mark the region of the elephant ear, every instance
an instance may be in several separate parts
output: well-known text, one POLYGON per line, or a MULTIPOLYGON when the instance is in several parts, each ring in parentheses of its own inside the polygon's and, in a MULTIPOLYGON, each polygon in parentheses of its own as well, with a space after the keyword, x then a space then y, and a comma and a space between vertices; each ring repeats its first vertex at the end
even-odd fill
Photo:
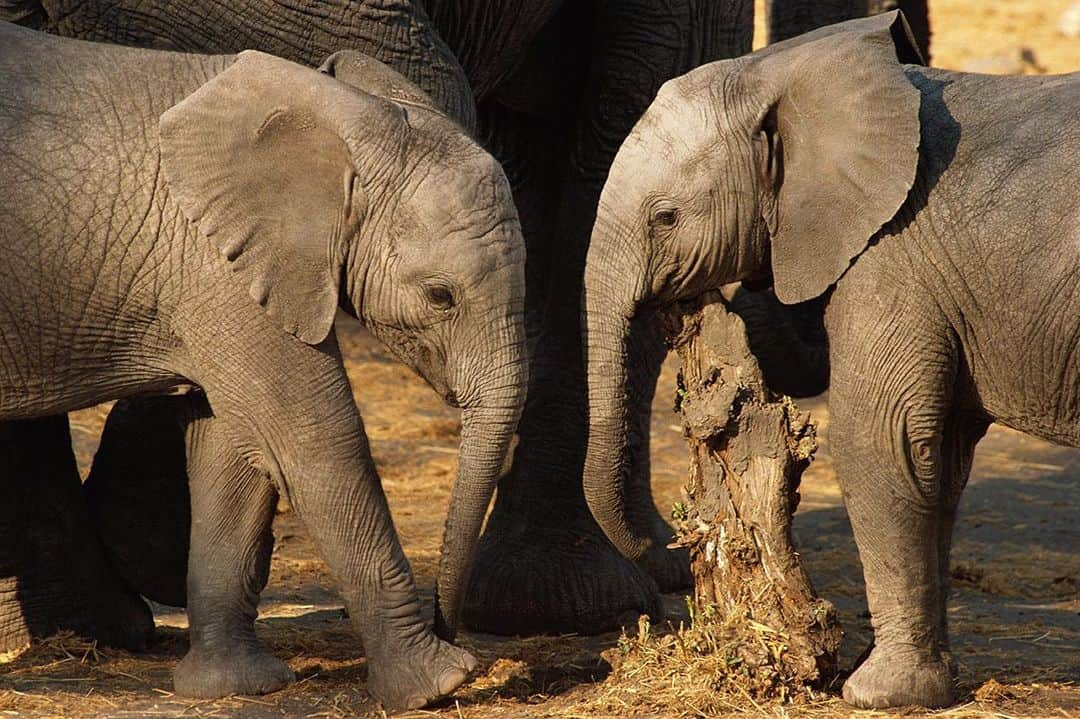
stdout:
POLYGON ((360 91, 403 105, 411 105, 425 108, 440 114, 445 114, 423 90, 391 67, 370 56, 356 50, 343 50, 330 55, 319 67, 319 71, 360 91))
POLYGON ((186 218, 225 256, 235 272, 247 283, 251 297, 286 331, 311 345, 325 340, 333 324, 347 243, 355 234, 364 205, 349 144, 349 118, 370 117, 370 99, 313 70, 261 53, 243 52, 232 65, 161 116, 159 126, 162 166, 168 188, 186 218))
POLYGON ((783 303, 794 304, 818 297, 840 278, 883 225, 891 220, 905 201, 916 177, 920 139, 920 93, 907 78, 898 58, 919 59, 902 16, 895 12, 836 25, 763 51, 748 66, 750 84, 766 94, 757 124, 764 146, 762 167, 773 198, 766 216, 772 239, 771 256, 775 293, 783 303))

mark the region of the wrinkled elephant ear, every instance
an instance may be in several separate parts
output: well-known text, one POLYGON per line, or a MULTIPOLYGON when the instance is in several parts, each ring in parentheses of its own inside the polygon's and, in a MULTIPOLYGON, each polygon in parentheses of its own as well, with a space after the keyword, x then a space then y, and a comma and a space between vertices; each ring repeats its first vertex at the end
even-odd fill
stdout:
POLYGON ((403 105, 419 106, 441 114, 444 113, 423 90, 392 68, 370 56, 356 50, 343 50, 330 55, 320 66, 318 70, 360 91, 403 105))
POLYGON ((248 285, 250 294, 283 329, 311 345, 324 341, 333 325, 346 246, 359 224, 364 206, 350 144, 355 144, 349 118, 365 117, 374 122, 371 99, 322 74, 259 52, 243 52, 234 64, 161 116, 159 127, 163 170, 170 193, 188 220, 218 249, 248 285))
POLYGON ((873 237, 898 212, 915 180, 920 145, 920 93, 907 78, 897 58, 919 58, 901 13, 895 12, 836 25, 777 45, 755 56, 746 69, 748 88, 759 88, 758 138, 763 142, 763 173, 775 199, 767 218, 772 239, 771 255, 776 296, 790 305, 820 296, 840 278, 873 237))

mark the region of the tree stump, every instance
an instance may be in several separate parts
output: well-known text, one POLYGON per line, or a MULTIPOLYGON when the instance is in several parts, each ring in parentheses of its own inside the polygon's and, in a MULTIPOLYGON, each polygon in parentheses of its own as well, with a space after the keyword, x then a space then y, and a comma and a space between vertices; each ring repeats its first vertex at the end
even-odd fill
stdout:
POLYGON ((816 450, 815 428, 807 414, 800 412, 789 397, 776 395, 765 384, 759 366, 749 349, 742 319, 726 311, 718 293, 682 307, 682 317, 666 319, 669 341, 682 360, 676 403, 691 452, 686 504, 677 506, 678 544, 689 548, 695 584, 695 622, 708 613, 724 624, 725 633, 741 635, 737 657, 748 677, 758 671, 757 689, 769 684, 786 688, 825 683, 835 675, 842 633, 832 604, 817 597, 794 546, 790 525, 798 503, 800 478, 816 450))

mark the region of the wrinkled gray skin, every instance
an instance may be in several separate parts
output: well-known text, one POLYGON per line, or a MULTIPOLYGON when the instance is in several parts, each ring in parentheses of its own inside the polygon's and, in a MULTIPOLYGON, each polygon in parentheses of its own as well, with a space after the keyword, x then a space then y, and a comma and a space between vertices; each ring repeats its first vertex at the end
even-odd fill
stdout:
POLYGON ((175 671, 176 690, 191 697, 258 693, 280 688, 293 675, 255 639, 253 623, 270 551, 270 524, 278 493, 283 493, 307 525, 338 582, 369 659, 369 691, 389 707, 418 707, 458 687, 476 663, 468 653, 440 640, 421 618, 418 595, 394 529, 332 332, 339 304, 412 363, 438 392, 463 408, 461 454, 440 564, 438 622, 452 635, 484 515, 525 399, 523 242, 508 183, 496 161, 430 105, 369 95, 316 71, 253 51, 234 56, 180 55, 77 42, 4 25, 0 27, 0 133, 3 137, 0 220, 4 262, 0 268, 0 421, 18 422, 134 395, 187 392, 183 409, 193 519, 187 589, 192 648, 175 671))
MULTIPOLYGON (((188 0, 109 0, 0 0, 0 9, 50 31, 110 41, 196 51, 265 50, 313 66, 338 48, 354 47, 369 52, 415 82, 468 128, 468 105, 456 99, 463 89, 476 99, 478 134, 509 175, 527 243, 527 326, 533 357, 529 392, 511 472, 504 478, 481 543, 465 610, 465 622, 476 628, 495 633, 594 632, 615 628, 628 613, 660 611, 657 589, 676 590, 689 585, 685 552, 656 552, 641 567, 626 561, 610 543, 588 512, 581 486, 586 431, 585 382, 579 330, 579 288, 597 200, 615 150, 664 82, 702 63, 748 52, 753 30, 752 0, 425 0, 419 5, 409 0, 254 0, 258 11, 236 13, 234 4, 188 0)), ((142 407, 140 420, 125 402, 123 421, 108 423, 87 489, 92 509, 119 572, 141 593, 172 603, 182 603, 185 547, 172 545, 187 534, 185 515, 163 513, 158 497, 181 497, 183 468, 173 460, 179 442, 168 404, 142 407)), ((755 331, 754 346, 771 381, 793 395, 816 394, 823 389, 827 372, 824 347, 814 331, 804 332, 801 312, 790 313, 766 292, 740 292, 739 311, 755 331), (798 352, 788 339, 799 336, 798 352)), ((634 430, 632 511, 663 546, 672 532, 654 506, 648 481, 647 402, 643 401, 634 430)), ((633 370, 643 397, 650 397, 665 349, 652 326, 633 370)), ((780 0, 772 11, 774 24, 787 30, 822 19, 805 11, 805 0, 780 0)), ((860 9, 845 0, 814 3, 815 12, 836 20, 860 9)), ((69 439, 57 424, 53 444, 60 453, 69 439)))
POLYGON ((655 548, 624 511, 627 424, 632 421, 627 366, 633 363, 633 328, 643 314, 723 284, 772 272, 777 297, 789 303, 825 296, 830 363, 830 446, 862 560, 875 635, 875 648, 843 687, 846 700, 860 707, 945 706, 953 700, 945 611, 951 531, 975 444, 994 421, 1054 442, 1080 447, 1080 202, 1075 181, 1075 158, 1080 155, 1080 130, 1072 119, 1080 109, 1080 76, 1002 77, 961 74, 896 62, 917 60, 898 14, 839 24, 741 59, 707 65, 667 84, 618 152, 602 196, 587 265, 585 282, 590 431, 584 483, 589 504, 610 538, 630 557, 641 557, 655 548))

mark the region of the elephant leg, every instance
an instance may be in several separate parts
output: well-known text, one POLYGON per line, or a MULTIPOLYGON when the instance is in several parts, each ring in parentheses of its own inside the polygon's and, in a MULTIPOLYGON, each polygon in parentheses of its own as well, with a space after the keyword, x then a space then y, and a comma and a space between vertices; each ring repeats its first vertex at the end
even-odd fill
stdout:
POLYGON ((583 457, 576 452, 586 425, 573 400, 571 379, 553 363, 539 359, 534 363, 526 409, 529 418, 519 426, 519 441, 508 476, 501 478, 494 506, 481 539, 463 616, 466 623, 477 630, 500 634, 577 633, 594 634, 634 622, 641 612, 659 618, 660 607, 655 583, 644 570, 622 556, 598 527, 585 502, 579 474, 583 457), (544 385, 563 387, 560 393, 532 389, 544 385))
MULTIPOLYGON (((656 617, 660 607, 655 583, 641 568, 623 557, 605 536, 587 508, 581 484, 586 420, 577 309, 580 281, 565 283, 562 276, 574 274, 571 266, 554 279, 553 267, 565 263, 557 223, 561 198, 561 176, 575 127, 567 118, 511 109, 512 99, 486 102, 480 112, 488 146, 501 161, 511 181, 527 244, 526 289, 527 328, 531 357, 529 393, 510 470, 500 481, 494 505, 479 544, 462 618, 473 629, 496 634, 593 633, 615 629, 644 612, 656 617)), ((543 74, 548 64, 556 66, 559 84, 575 77, 570 67, 580 49, 570 41, 588 22, 588 3, 568 3, 537 40, 531 59, 542 67, 524 66, 510 83, 525 97, 544 97, 546 92, 522 92, 528 78, 543 74)))
POLYGON ((648 483, 648 414, 663 349, 656 349, 640 363, 634 383, 648 392, 635 408, 632 466, 627 494, 634 506, 628 512, 652 539, 655 549, 641 566, 624 559, 603 533, 586 506, 582 481, 588 422, 584 360, 581 348, 581 297, 583 269, 598 199, 610 164, 621 143, 664 82, 702 63, 750 51, 753 26, 753 2, 663 3, 636 1, 615 3, 565 3, 529 49, 529 62, 542 68, 522 66, 510 82, 521 82, 515 97, 541 97, 545 94, 523 84, 530 78, 545 76, 543 68, 570 68, 559 74, 560 101, 549 115, 540 107, 534 124, 550 135, 535 134, 518 124, 488 127, 486 136, 518 133, 522 141, 505 145, 489 142, 510 175, 528 247, 527 304, 529 315, 540 320, 530 326, 531 380, 511 472, 503 479, 481 543, 465 612, 465 622, 480 630, 501 633, 566 632, 595 633, 618 627, 627 617, 644 612, 659 617, 658 583, 667 590, 687 586, 690 576, 685 554, 665 550, 673 532, 656 509, 648 483), (515 181, 515 168, 531 166, 500 150, 523 146, 555 159, 559 177, 530 186, 515 181))
POLYGON ((269 479, 237 453, 222 420, 213 417, 204 398, 197 395, 190 400, 186 434, 192 515, 187 584, 187 601, 190 630, 190 649, 174 672, 174 687, 180 695, 213 698, 234 694, 260 694, 276 690, 294 681, 293 672, 280 660, 273 656, 255 635, 254 626, 260 593, 267 583, 273 542, 271 527, 277 495, 269 479))
MULTIPOLYGON (((856 707, 871 708, 916 704, 931 707, 947 706, 954 699, 951 673, 941 654, 946 567, 942 567, 946 517, 952 514, 941 510, 946 490, 954 484, 943 456, 956 441, 946 430, 957 382, 956 352, 925 326, 932 323, 923 316, 923 327, 907 326, 902 316, 844 317, 837 320, 831 305, 828 320, 831 344, 830 437, 832 452, 863 568, 874 639, 872 651, 844 685, 843 698, 856 707)), ((842 315, 844 306, 878 306, 864 298, 834 297, 835 314, 842 315)))
POLYGON ((950 567, 951 542, 957 514, 959 499, 969 477, 976 445, 988 429, 989 423, 981 414, 976 416, 964 413, 956 413, 950 417, 945 428, 942 447, 942 490, 938 534, 939 604, 939 621, 936 639, 939 651, 954 678, 957 674, 958 668, 950 649, 947 613, 947 602, 951 578, 950 567))
POLYGON ((931 62, 931 30, 929 13, 928 0, 868 0, 868 16, 898 9, 903 12, 924 61, 928 66, 931 62))
POLYGON ((61 630, 70 630, 106 645, 142 650, 153 640, 154 626, 151 611, 138 596, 126 588, 105 559, 97 533, 86 510, 66 415, 0 423, 0 481, 6 485, 0 519, 0 650, 16 649, 29 643, 31 638, 44 637, 61 630))
POLYGON ((186 583, 190 528, 190 501, 183 419, 191 400, 183 395, 122 400, 117 402, 109 413, 91 471, 83 487, 91 517, 100 534, 109 561, 126 583, 141 595, 167 605, 186 606, 186 583))
POLYGON ((766 0, 766 17, 768 28, 768 40, 770 44, 788 39, 826 25, 866 16, 868 11, 868 0, 766 0))
POLYGON ((796 397, 811 397, 822 393, 828 388, 828 347, 822 324, 824 302, 821 298, 797 305, 787 306, 780 303, 771 288, 752 291, 737 285, 730 294, 729 309, 744 321, 750 349, 757 360, 767 384, 774 391, 796 397))

